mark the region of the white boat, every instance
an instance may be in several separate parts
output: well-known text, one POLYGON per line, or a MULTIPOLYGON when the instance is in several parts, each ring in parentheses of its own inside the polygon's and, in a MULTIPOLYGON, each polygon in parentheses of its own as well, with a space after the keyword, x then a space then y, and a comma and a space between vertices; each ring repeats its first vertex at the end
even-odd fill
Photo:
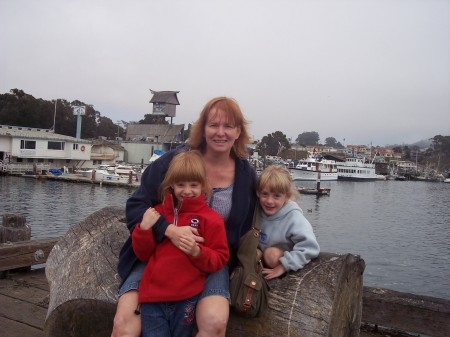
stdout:
POLYGON ((115 172, 115 166, 113 165, 99 165, 96 169, 84 170, 80 170, 76 171, 77 174, 81 174, 84 178, 85 177, 92 179, 96 181, 102 181, 106 180, 111 181, 124 181, 124 178, 120 175, 115 172))
POLYGON ((128 177, 131 172, 132 176, 132 177, 136 177, 136 172, 132 166, 128 165, 119 165, 115 166, 115 173, 120 174, 118 175, 123 175, 128 177))
POLYGON ((337 167, 337 163, 333 160, 329 160, 325 159, 320 155, 318 155, 310 151, 307 158, 301 159, 295 168, 290 168, 291 175, 294 181, 314 181, 318 180, 323 181, 333 181, 338 180, 337 167))
POLYGON ((375 164, 371 163, 365 163, 365 158, 355 158, 351 157, 346 159, 346 161, 338 164, 337 168, 338 180, 364 181, 373 181, 378 180, 377 176, 375 172, 375 164))
POLYGON ((153 153, 150 159, 149 160, 150 165, 152 163, 157 159, 162 156, 165 152, 165 151, 157 149, 153 151, 153 153))
POLYGON ((450 183, 450 178, 446 178, 444 181, 444 183, 450 183))

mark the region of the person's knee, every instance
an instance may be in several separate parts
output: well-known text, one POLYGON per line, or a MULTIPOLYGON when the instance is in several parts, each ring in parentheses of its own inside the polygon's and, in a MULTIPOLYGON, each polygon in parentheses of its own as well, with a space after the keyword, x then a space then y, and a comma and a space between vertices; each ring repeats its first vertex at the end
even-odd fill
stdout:
POLYGON ((270 268, 274 268, 278 265, 280 264, 279 260, 283 255, 283 250, 282 252, 279 248, 273 247, 268 247, 264 252, 264 261, 266 265, 270 268))
POLYGON ((198 324, 198 332, 197 337, 221 337, 225 336, 226 329, 227 325, 227 320, 222 317, 218 317, 212 314, 208 321, 204 322, 201 323, 203 324, 198 324))
POLYGON ((137 291, 129 291, 120 297, 115 316, 113 322, 113 326, 112 337, 139 337, 141 333, 141 316, 135 314, 135 310, 137 306, 138 300, 138 295, 137 291))
POLYGON ((225 335, 229 314, 229 304, 227 299, 219 296, 209 296, 198 302, 196 313, 196 318, 198 330, 197 337, 224 337, 225 335))

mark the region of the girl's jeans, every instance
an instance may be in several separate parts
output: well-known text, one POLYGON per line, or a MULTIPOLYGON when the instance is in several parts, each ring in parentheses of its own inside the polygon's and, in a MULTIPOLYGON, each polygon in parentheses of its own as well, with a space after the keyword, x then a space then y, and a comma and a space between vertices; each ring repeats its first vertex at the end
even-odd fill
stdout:
POLYGON ((174 302, 147 303, 143 303, 141 307, 142 323, 142 337, 168 337, 172 336, 181 337, 191 337, 195 322, 195 310, 199 295, 197 295, 186 300, 174 302))

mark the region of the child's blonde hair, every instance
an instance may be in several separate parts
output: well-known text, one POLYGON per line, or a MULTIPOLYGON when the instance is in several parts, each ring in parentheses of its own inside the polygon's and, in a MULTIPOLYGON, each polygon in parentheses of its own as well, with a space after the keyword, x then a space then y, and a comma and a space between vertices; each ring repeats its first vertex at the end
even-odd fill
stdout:
POLYGON ((292 180, 291 174, 288 169, 283 166, 277 165, 271 165, 266 168, 263 171, 259 176, 257 180, 256 190, 260 193, 265 187, 272 193, 281 193, 286 194, 289 199, 296 200, 300 199, 300 195, 292 180))
POLYGON ((166 193, 171 190, 171 186, 179 182, 186 181, 194 181, 201 184, 203 192, 209 197, 211 193, 211 187, 207 179, 205 166, 199 151, 193 150, 179 153, 172 159, 161 186, 162 199, 166 193))

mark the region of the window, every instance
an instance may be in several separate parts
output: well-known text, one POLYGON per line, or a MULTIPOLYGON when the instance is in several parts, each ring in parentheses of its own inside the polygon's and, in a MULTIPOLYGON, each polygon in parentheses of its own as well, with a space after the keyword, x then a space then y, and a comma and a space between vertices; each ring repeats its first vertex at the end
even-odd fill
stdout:
POLYGON ((73 150, 78 150, 79 144, 78 143, 74 143, 73 146, 73 150))
POLYGON ((21 140, 20 150, 21 149, 36 149, 36 141, 21 140))
POLYGON ((48 149, 51 150, 64 150, 65 144, 66 143, 62 142, 49 141, 48 144, 48 149))

